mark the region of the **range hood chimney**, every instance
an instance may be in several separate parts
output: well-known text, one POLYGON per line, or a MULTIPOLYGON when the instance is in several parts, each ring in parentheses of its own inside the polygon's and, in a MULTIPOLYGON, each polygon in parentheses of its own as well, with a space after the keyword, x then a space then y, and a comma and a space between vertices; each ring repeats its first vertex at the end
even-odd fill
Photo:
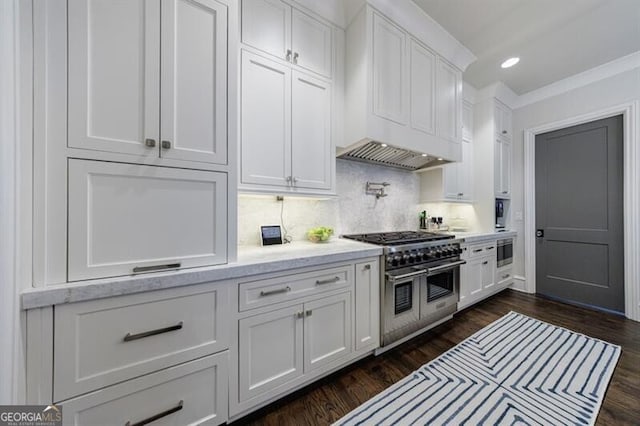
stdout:
POLYGON ((424 153, 417 152, 404 148, 395 147, 387 144, 374 141, 365 141, 358 144, 346 148, 338 149, 337 158, 374 164, 406 170, 412 171, 444 164, 449 163, 450 161, 424 153))

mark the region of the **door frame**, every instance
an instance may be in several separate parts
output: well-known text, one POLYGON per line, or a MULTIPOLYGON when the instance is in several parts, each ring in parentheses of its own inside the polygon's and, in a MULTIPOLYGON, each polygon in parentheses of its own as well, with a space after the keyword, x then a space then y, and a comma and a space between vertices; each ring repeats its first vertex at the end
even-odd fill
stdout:
POLYGON ((536 135, 618 115, 623 115, 623 208, 625 316, 636 321, 640 321, 640 249, 640 100, 623 104, 525 129, 524 134, 524 209, 525 213, 524 230, 525 275, 526 279, 525 286, 527 292, 535 294, 536 286, 535 192, 535 139, 536 135))

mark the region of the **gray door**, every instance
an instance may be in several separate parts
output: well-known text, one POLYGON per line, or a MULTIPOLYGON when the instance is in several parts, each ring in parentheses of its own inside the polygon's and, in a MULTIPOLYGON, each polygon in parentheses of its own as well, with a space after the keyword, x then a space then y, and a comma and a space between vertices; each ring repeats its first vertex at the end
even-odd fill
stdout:
POLYGON ((623 135, 622 116, 617 116, 536 136, 535 146, 536 202, 536 285, 538 293, 576 303, 588 305, 624 313, 623 215, 623 135))

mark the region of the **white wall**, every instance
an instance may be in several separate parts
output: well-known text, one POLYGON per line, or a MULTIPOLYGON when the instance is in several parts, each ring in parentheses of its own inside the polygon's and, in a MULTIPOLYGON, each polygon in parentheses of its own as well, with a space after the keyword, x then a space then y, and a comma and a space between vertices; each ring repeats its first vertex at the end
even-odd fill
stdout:
MULTIPOLYGON (((512 212, 524 212, 524 138, 524 130, 545 124, 581 115, 619 105, 635 100, 640 100, 640 68, 636 68, 567 92, 514 110, 513 119, 514 138, 513 147, 512 198, 512 212)), ((519 237, 516 243, 514 265, 514 274, 524 276, 524 261, 526 253, 524 251, 524 221, 514 221, 514 227, 518 232, 519 237)))

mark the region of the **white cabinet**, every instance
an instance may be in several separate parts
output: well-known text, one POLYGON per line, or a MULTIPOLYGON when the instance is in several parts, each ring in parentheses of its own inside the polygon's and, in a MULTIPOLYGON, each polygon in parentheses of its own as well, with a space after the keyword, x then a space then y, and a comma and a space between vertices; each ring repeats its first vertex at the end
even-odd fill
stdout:
POLYGON ((428 169, 420 172, 420 202, 438 202, 442 201, 465 202, 473 202, 474 198, 473 185, 474 187, 473 177, 474 159, 472 142, 468 141, 461 142, 462 150, 462 161, 457 163, 452 163, 444 165, 440 167, 428 169))
POLYGON ((458 305, 460 309, 464 308, 479 301, 504 288, 497 285, 496 270, 496 240, 490 241, 468 246, 462 245, 463 253, 460 257, 468 262, 461 266, 460 297, 458 305))
POLYGON ((410 102, 411 128, 430 134, 435 134, 435 110, 436 98, 435 94, 436 56, 433 52, 414 39, 410 39, 410 102))
POLYGON ((494 130, 497 137, 502 138, 510 142, 512 139, 512 113, 510 109, 506 106, 495 100, 494 113, 494 130))
POLYGON ((69 217, 68 240, 68 280, 72 281, 137 273, 226 263, 227 231, 227 175, 223 173, 71 159, 68 166, 69 186, 68 213, 69 217))
POLYGON ((242 42, 292 64, 330 78, 332 74, 332 27, 280 0, 242 0, 242 42))
POLYGON ((380 332, 380 323, 379 312, 380 296, 379 269, 378 262, 364 262, 355 264, 355 350, 358 351, 369 348, 374 349, 379 346, 380 332))
POLYGON ((462 108, 462 139, 465 141, 472 141, 473 139, 474 124, 473 109, 473 105, 467 101, 463 101, 462 108))
POLYGON ((373 14, 372 55, 373 67, 372 81, 373 113, 379 117, 396 122, 403 125, 407 125, 408 107, 408 83, 406 73, 407 62, 406 47, 406 35, 404 31, 379 14, 373 14))
POLYGON ((364 140, 372 140, 402 147, 420 154, 424 153, 454 161, 460 161, 461 155, 462 112, 461 107, 462 73, 443 58, 432 51, 429 46, 367 4, 351 22, 347 30, 346 73, 346 89, 345 98, 347 117, 345 124, 345 147, 364 140))
POLYGON ((510 198, 511 192, 511 156, 512 154, 511 149, 512 145, 505 140, 498 138, 495 142, 495 169, 494 173, 495 195, 498 198, 510 198))
POLYGON ((68 5, 68 147, 218 164, 227 164, 227 6, 212 0, 182 0, 154 2, 138 0, 126 2, 71 0, 68 5))
POLYGON ((351 352, 351 312, 350 293, 346 292, 334 296, 318 299, 239 320, 239 378, 240 402, 248 400, 323 366, 351 352))
POLYGON ((292 71, 289 67, 247 51, 242 51, 241 145, 241 184, 283 188, 292 191, 303 189, 331 189, 333 155, 331 148, 331 87, 329 83, 297 71, 292 71))
POLYGON ((461 139, 462 124, 461 117, 461 95, 462 79, 461 72, 442 59, 438 58, 436 70, 436 106, 437 128, 438 136, 453 143, 458 143, 461 139))

